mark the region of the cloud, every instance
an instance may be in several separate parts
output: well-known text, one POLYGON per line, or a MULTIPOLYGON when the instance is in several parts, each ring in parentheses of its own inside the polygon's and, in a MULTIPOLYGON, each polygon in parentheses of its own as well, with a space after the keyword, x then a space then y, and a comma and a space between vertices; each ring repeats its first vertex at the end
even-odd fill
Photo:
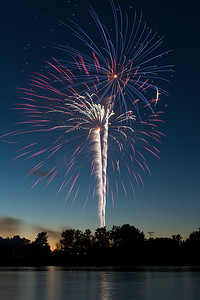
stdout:
POLYGON ((0 217, 0 235, 11 234, 17 234, 20 230, 23 223, 22 221, 16 218, 10 217, 0 217))
POLYGON ((64 230, 68 229, 72 229, 68 227, 61 227, 57 230, 54 230, 48 227, 37 225, 31 225, 31 229, 33 233, 34 231, 35 237, 38 233, 43 232, 47 232, 48 236, 48 241, 51 246, 52 250, 53 248, 54 250, 56 243, 58 243, 61 238, 61 234, 64 230))
POLYGON ((65 230, 70 228, 66 227, 60 227, 55 229, 55 230, 47 226, 43 226, 38 224, 29 224, 19 219, 12 217, 4 216, 0 216, 0 236, 4 237, 13 237, 11 236, 17 235, 24 236, 32 241, 34 241, 37 236, 38 233, 43 232, 47 232, 48 236, 49 236, 48 240, 51 246, 54 248, 56 243, 61 239, 61 232, 65 230))
POLYGON ((50 238, 57 239, 59 239, 61 235, 61 231, 59 230, 53 230, 50 228, 42 226, 36 225, 32 225, 31 227, 33 231, 37 233, 42 232, 47 232, 47 234, 48 234, 50 238))

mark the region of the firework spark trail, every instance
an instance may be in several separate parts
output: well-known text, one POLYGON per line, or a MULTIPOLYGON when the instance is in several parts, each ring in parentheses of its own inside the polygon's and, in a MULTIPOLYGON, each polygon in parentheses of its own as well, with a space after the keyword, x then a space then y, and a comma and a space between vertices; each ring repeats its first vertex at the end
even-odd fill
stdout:
POLYGON ((102 172, 103 188, 102 193, 103 191, 103 200, 102 211, 103 223, 102 225, 104 228, 105 224, 105 219, 106 201, 106 192, 107 174, 107 164, 108 146, 108 121, 109 119, 108 114, 106 114, 105 123, 102 129, 102 172))
POLYGON ((92 130, 93 141, 93 145, 92 150, 94 154, 94 161, 95 167, 94 176, 95 176, 97 181, 97 185, 96 192, 98 196, 98 208, 100 223, 100 227, 106 226, 105 225, 105 218, 103 214, 103 189, 102 170, 102 158, 101 143, 100 128, 96 128, 98 129, 92 130))

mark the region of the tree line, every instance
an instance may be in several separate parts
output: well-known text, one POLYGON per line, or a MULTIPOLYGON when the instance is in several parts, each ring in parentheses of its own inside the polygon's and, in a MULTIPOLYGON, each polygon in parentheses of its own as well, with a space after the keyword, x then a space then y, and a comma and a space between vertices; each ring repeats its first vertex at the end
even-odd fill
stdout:
POLYGON ((52 252, 48 241, 48 236, 47 232, 42 232, 38 233, 36 239, 32 242, 28 239, 15 236, 12 238, 5 238, 0 237, 0 265, 53 265, 76 266, 104 266, 108 265, 112 266, 165 265, 200 265, 200 228, 196 231, 192 232, 187 239, 183 241, 180 234, 174 235, 170 238, 165 237, 157 238, 150 237, 146 239, 144 233, 130 224, 125 224, 121 226, 114 226, 109 230, 105 227, 96 229, 93 234, 89 228, 84 231, 72 229, 67 229, 62 232, 60 240, 56 243, 56 248, 52 252))

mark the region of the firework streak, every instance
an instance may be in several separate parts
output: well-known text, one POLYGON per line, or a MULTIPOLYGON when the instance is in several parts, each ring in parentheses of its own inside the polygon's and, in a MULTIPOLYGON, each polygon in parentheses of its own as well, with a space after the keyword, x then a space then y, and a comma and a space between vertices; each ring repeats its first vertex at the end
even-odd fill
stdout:
POLYGON ((102 215, 103 222, 102 226, 105 226, 105 218, 106 200, 106 192, 107 174, 107 163, 108 145, 108 114, 106 114, 105 123, 102 129, 102 170, 103 188, 103 199, 102 212, 101 217, 102 215))

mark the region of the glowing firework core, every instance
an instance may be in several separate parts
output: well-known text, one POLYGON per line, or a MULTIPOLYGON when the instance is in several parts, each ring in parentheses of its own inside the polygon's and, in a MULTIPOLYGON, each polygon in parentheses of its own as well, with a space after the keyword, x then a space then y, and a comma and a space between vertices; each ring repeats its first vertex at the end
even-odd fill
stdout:
POLYGON ((116 79, 118 77, 117 74, 114 74, 113 78, 114 77, 116 79))

